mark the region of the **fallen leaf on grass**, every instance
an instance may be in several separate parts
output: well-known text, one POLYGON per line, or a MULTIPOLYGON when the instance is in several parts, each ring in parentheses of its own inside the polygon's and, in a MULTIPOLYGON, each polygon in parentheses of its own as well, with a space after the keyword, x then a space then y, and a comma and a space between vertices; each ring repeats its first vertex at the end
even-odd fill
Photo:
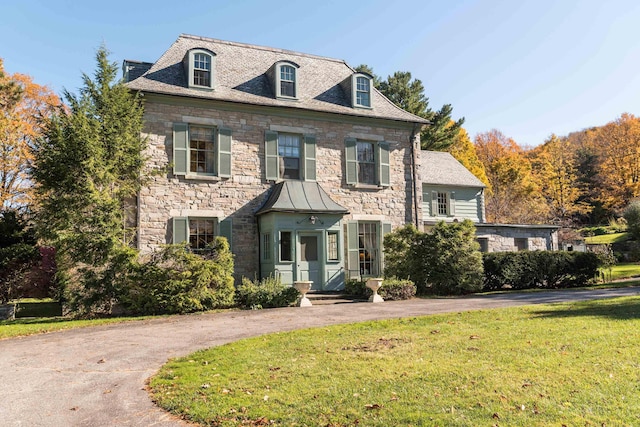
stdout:
POLYGON ((476 335, 472 335, 468 338, 472 340, 476 339, 480 339, 480 336, 476 335))
POLYGON ((382 408, 382 405, 378 404, 367 404, 366 403, 365 408, 370 410, 374 409, 378 409, 382 408))

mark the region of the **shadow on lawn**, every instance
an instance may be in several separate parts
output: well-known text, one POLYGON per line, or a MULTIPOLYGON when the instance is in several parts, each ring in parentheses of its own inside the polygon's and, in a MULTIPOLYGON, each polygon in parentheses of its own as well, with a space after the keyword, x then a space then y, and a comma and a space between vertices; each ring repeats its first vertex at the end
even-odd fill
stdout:
POLYGON ((611 301, 601 300, 577 303, 562 309, 542 310, 532 310, 532 316, 539 318, 557 318, 580 317, 592 316, 593 317, 604 317, 619 320, 625 320, 640 319, 640 299, 636 298, 619 301, 611 301))

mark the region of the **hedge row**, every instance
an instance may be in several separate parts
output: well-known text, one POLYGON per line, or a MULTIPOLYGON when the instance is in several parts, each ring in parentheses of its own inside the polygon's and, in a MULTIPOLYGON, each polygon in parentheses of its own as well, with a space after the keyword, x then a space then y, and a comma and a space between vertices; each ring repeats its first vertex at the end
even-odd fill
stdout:
POLYGON ((538 251, 486 253, 483 257, 484 269, 484 276, 483 291, 507 289, 555 288, 567 288, 587 285, 597 277, 598 269, 602 263, 601 258, 596 254, 588 252, 538 251))

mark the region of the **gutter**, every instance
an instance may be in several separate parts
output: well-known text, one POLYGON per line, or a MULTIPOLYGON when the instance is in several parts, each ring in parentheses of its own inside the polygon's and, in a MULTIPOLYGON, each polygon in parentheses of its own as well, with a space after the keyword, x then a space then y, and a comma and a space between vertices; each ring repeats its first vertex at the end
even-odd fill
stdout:
POLYGON ((414 212, 414 225, 419 229, 418 209, 417 190, 418 192, 417 185, 416 160, 415 138, 417 129, 423 127, 416 123, 413 127, 410 138, 411 154, 412 182, 413 180, 412 187, 413 208, 414 212))

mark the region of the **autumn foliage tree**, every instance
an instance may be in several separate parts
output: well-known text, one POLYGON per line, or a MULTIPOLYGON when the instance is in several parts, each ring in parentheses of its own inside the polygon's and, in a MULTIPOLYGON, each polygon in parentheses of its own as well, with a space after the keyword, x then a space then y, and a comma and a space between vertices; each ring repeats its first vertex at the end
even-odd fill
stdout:
POLYGON ((13 209, 23 207, 32 201, 32 184, 29 179, 28 173, 32 159, 31 149, 35 141, 42 133, 42 119, 50 115, 54 107, 60 104, 58 97, 48 88, 34 83, 31 77, 21 74, 6 75, 3 69, 2 59, 0 61, 0 207, 13 209))
POLYGON ((584 196, 581 188, 577 184, 577 166, 576 153, 571 151, 567 140, 551 135, 545 143, 529 151, 528 156, 531 162, 535 179, 548 206, 548 221, 553 223, 567 226, 571 225, 575 216, 588 214, 592 207, 580 199, 584 196))
POLYGON ((486 174, 484 165, 478 157, 475 146, 469 137, 468 133, 464 128, 460 128, 458 134, 455 138, 453 144, 446 150, 461 163, 474 175, 490 189, 490 184, 486 174))
POLYGON ((523 149, 512 139, 507 137, 496 129, 492 131, 476 135, 474 143, 478 157, 483 164, 490 188, 486 195, 485 200, 486 213, 488 222, 503 223, 541 223, 547 209, 538 187, 534 181, 530 162, 527 158, 523 149))
POLYGON ((615 210, 620 211, 634 199, 640 196, 640 118, 628 113, 624 113, 620 117, 598 129, 595 140, 598 151, 598 181, 601 186, 600 199, 604 206, 615 210))

